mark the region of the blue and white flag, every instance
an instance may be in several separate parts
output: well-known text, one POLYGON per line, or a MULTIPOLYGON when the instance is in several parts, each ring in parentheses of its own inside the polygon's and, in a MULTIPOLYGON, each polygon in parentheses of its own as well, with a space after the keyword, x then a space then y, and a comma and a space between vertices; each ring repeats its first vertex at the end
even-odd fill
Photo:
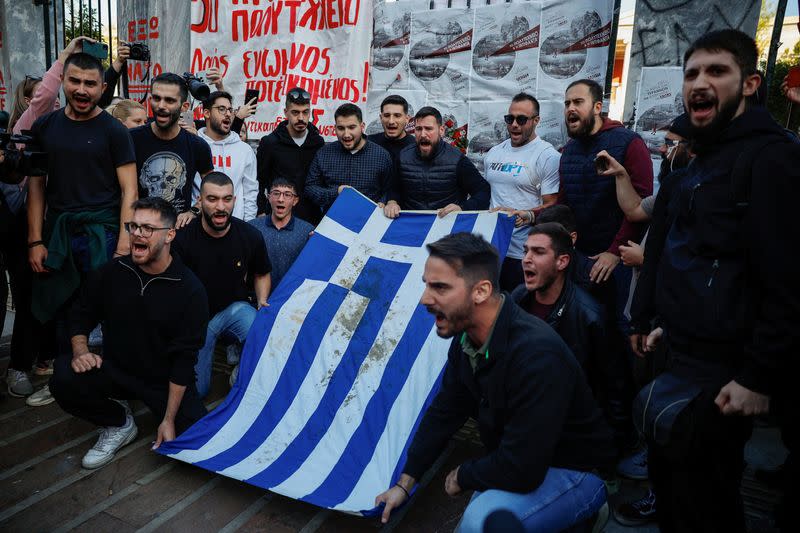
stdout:
POLYGON ((381 209, 353 189, 345 189, 333 205, 256 320, 245 343, 238 379, 223 403, 175 440, 161 445, 159 451, 172 457, 269 490, 322 507, 371 515, 375 497, 399 479, 408 447, 423 414, 437 392, 451 341, 437 337, 433 318, 419 302, 424 286, 421 279, 428 254, 424 245, 453 232, 473 232, 483 236, 505 255, 513 229, 513 219, 503 214, 486 212, 458 213, 441 218, 430 212, 408 212, 393 220, 386 218, 381 209))

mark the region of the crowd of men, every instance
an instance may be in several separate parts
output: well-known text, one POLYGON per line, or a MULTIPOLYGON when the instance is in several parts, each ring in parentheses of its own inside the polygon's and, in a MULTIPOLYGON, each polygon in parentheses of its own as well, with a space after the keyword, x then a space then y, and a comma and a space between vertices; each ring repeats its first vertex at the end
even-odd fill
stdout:
MULTIPOLYGON (((417 429, 397 484, 375 498, 385 520, 408 499, 453 434, 471 417, 477 420, 486 455, 464 462, 446 477, 447 494, 475 490, 458 530, 481 531, 505 512, 504 523, 528 531, 590 530, 606 500, 606 483, 617 475, 651 481, 647 496, 614 509, 617 520, 630 526, 657 520, 662 531, 745 531, 745 521, 739 489, 754 415, 774 414, 791 453, 796 442, 787 360, 797 350, 800 292, 787 255, 799 232, 788 205, 797 195, 800 146, 753 98, 760 85, 755 42, 740 31, 726 30, 703 35, 684 53, 683 114, 666 125, 657 196, 649 150, 640 136, 602 114, 603 90, 594 80, 575 80, 565 91, 564 121, 570 140, 560 151, 536 134, 540 103, 529 93, 514 95, 504 118, 509 138, 487 152, 482 170, 445 140, 442 114, 433 106, 422 107, 412 118, 402 96, 387 95, 379 109, 383 133, 366 136, 361 108, 345 103, 334 114, 337 141, 325 143, 312 121, 311 95, 300 87, 287 91, 283 122, 253 150, 239 137, 243 121, 255 109, 252 101, 237 109, 220 81, 204 102, 201 129, 180 119, 190 108, 187 83, 179 76, 165 72, 151 80, 149 121, 142 108, 123 100, 108 114, 98 105, 107 87, 101 62, 81 51, 82 38, 72 41, 43 79, 31 85, 28 107, 17 119, 48 154, 47 176, 29 176, 19 185, 5 185, 3 248, 17 310, 7 382, 8 392, 39 406, 54 400, 66 411, 101 426, 100 440, 83 458, 84 468, 100 468, 137 435, 137 428, 126 400, 140 399, 161 419, 155 445, 171 440, 204 415, 216 343, 228 344, 228 362, 235 366, 251 325, 338 195, 350 186, 382 207, 386 217, 396 218, 405 210, 433 210, 441 217, 460 211, 493 209, 513 216, 515 227, 506 258, 480 237, 460 232, 429 244, 421 303, 434 317, 437 334, 453 339, 441 388, 417 429), (27 373, 48 370, 47 359, 55 359, 49 386, 34 393, 27 373), (90 343, 91 331, 102 323, 102 350, 90 343), (52 111, 60 83, 67 106, 52 111), (34 341, 39 332, 52 332, 53 345, 34 341)), ((794 453, 786 462, 786 500, 793 501, 794 453)), ((799 91, 784 87, 787 97, 800 101, 799 91)))

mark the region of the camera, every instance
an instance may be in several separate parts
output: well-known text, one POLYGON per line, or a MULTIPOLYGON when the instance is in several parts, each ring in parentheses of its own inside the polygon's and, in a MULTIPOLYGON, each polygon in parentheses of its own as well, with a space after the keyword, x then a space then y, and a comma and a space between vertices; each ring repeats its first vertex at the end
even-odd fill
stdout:
POLYGON ((189 72, 185 72, 183 75, 184 80, 188 87, 190 93, 194 99, 204 101, 210 96, 210 88, 205 84, 201 78, 189 72))
POLYGON ((124 43, 129 47, 130 51, 129 60, 146 61, 150 61, 151 58, 149 46, 143 43, 136 42, 134 43, 124 43))
POLYGON ((24 132, 20 135, 13 134, 0 128, 0 149, 3 153, 4 158, 0 175, 0 180, 6 183, 19 183, 27 176, 42 176, 47 174, 48 161, 47 154, 39 149, 29 131, 24 132), (24 149, 20 149, 18 144, 25 144, 24 149))

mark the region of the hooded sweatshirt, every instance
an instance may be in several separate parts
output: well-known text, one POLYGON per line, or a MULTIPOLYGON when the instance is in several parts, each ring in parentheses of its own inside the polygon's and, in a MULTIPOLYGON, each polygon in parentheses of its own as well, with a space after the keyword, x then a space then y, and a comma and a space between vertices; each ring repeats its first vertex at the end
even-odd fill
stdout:
MULTIPOLYGON (((206 141, 211 148, 214 170, 228 175, 233 182, 236 200, 233 211, 233 216, 246 221, 253 219, 257 213, 257 206, 258 186, 256 164, 256 157, 251 147, 240 139, 239 135, 233 132, 223 139, 216 141, 207 135, 206 128, 201 128, 198 132, 198 136, 206 141)), ((193 192, 193 203, 198 200, 201 180, 198 173, 195 177, 193 192)))

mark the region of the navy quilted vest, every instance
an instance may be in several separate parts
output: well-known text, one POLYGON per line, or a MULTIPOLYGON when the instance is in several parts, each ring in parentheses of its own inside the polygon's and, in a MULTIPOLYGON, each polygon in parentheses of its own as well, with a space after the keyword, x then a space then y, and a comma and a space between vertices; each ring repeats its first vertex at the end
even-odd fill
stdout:
POLYGON ((564 148, 560 162, 560 184, 561 202, 569 206, 576 217, 578 237, 576 248, 587 256, 607 251, 618 231, 625 216, 617 204, 615 176, 601 176, 597 174, 594 161, 597 153, 604 149, 619 162, 623 164, 628 145, 637 136, 634 132, 623 127, 618 127, 601 131, 587 139, 572 139, 564 148))
POLYGON ((457 166, 463 155, 460 151, 441 140, 433 158, 428 160, 423 160, 418 154, 416 145, 406 147, 399 154, 399 179, 402 189, 401 208, 411 210, 436 210, 452 203, 457 203, 465 199, 466 195, 460 191, 457 180, 457 166))

